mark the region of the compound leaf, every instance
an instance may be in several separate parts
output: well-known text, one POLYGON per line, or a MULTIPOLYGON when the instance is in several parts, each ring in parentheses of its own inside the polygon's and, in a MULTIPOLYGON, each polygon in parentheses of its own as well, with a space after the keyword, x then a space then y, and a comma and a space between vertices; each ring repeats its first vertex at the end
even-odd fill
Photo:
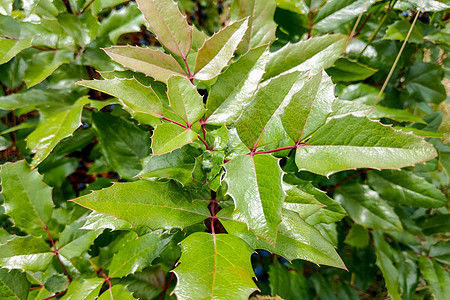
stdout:
POLYGON ((207 208, 208 202, 201 200, 200 196, 190 195, 181 188, 175 182, 159 182, 144 180, 126 183, 117 183, 110 187, 102 190, 92 192, 92 193, 74 200, 74 201, 82 206, 101 213, 109 214, 129 222, 134 226, 144 225, 154 229, 171 229, 176 227, 181 228, 203 221, 210 214, 207 208))
POLYGON ((178 278, 178 283, 175 289, 175 293, 179 299, 248 299, 249 294, 257 289, 252 279, 254 275, 250 260, 252 250, 249 245, 239 238, 228 234, 212 234, 196 232, 181 242, 182 248, 182 254, 179 262, 180 264, 174 271, 178 278))

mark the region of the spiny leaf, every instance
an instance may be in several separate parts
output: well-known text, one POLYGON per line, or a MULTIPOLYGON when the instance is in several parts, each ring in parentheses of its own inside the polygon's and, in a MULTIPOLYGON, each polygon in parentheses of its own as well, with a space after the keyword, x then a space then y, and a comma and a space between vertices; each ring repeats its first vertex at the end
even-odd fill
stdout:
POLYGON ((34 272, 46 270, 54 255, 50 250, 50 248, 46 242, 43 239, 30 236, 21 237, 17 236, 0 246, 0 266, 4 267, 10 270, 13 269, 17 269, 34 272))
POLYGON ((224 28, 219 32, 215 34, 210 38, 206 40, 202 47, 199 49, 196 60, 194 78, 203 81, 211 80, 220 74, 221 70, 226 66, 232 57, 243 37, 248 27, 248 19, 244 19, 236 22, 224 28))
POLYGON ((173 182, 157 182, 145 180, 140 180, 135 182, 114 184, 113 186, 99 191, 95 191, 87 195, 73 200, 78 204, 101 213, 106 213, 129 222, 134 226, 144 225, 154 229, 171 229, 176 227, 181 228, 203 221, 210 214, 207 208, 208 202, 199 200, 201 196, 192 195, 182 189, 173 182))
POLYGON ((58 143, 63 139, 73 134, 73 133, 81 124, 81 116, 84 105, 88 104, 90 102, 87 96, 81 98, 70 107, 63 111, 52 115, 40 122, 36 129, 27 137, 27 147, 37 152, 36 153, 33 158, 32 167, 38 166, 51 152, 58 143))
POLYGON ((178 76, 172 76, 168 82, 168 92, 169 101, 170 105, 174 112, 184 120, 187 126, 189 126, 193 124, 201 118, 204 114, 205 110, 203 102, 203 98, 199 95, 197 90, 195 86, 193 86, 187 78, 178 76))
POLYGON ((277 234, 277 230, 278 226, 281 221, 281 211, 285 194, 282 187, 282 177, 283 173, 279 165, 279 160, 268 154, 263 154, 254 156, 246 155, 237 157, 225 164, 226 174, 225 180, 228 185, 228 192, 234 200, 236 208, 242 213, 250 229, 270 243, 275 245, 277 234))
POLYGON ((261 236, 250 231, 247 226, 242 214, 238 211, 233 212, 231 208, 221 210, 218 214, 219 218, 228 232, 239 237, 245 241, 254 249, 264 249, 280 255, 289 260, 300 259, 306 260, 318 264, 323 264, 345 269, 344 264, 331 243, 321 235, 319 231, 301 219, 295 212, 283 208, 282 221, 278 229, 276 245, 272 245, 264 241, 261 236))
POLYGON ((277 4, 274 0, 259 1, 255 0, 234 0, 230 9, 230 20, 233 22, 249 16, 249 27, 242 42, 239 46, 240 53, 246 53, 248 50, 264 44, 272 43, 276 39, 275 34, 277 25, 273 20, 277 4))
POLYGON ((132 294, 127 288, 127 286, 120 284, 116 284, 109 289, 102 293, 97 299, 98 300, 119 300, 117 299, 124 300, 135 300, 135 299, 132 294))
POLYGON ((182 127, 172 123, 163 123, 155 127, 157 128, 153 131, 152 142, 151 147, 154 155, 159 155, 174 151, 193 141, 197 138, 197 133, 190 129, 182 127))
POLYGON ((292 94, 300 88, 303 83, 302 79, 305 75, 304 73, 294 72, 273 79, 266 85, 258 90, 252 101, 248 104, 240 117, 236 123, 236 128, 240 138, 245 145, 251 150, 255 150, 259 147, 280 140, 284 134, 282 129, 280 134, 280 122, 278 113, 280 109, 287 104, 292 94))
POLYGON ((347 36, 336 33, 335 35, 329 35, 313 38, 293 44, 288 44, 278 51, 272 53, 270 56, 263 79, 268 79, 283 73, 298 71, 305 71, 310 70, 314 73, 332 66, 345 50, 347 36))
POLYGON ((30 283, 27 279, 26 274, 21 272, 17 270, 11 270, 9 271, 5 269, 0 269, 0 295, 1 299, 6 300, 27 299, 30 287, 30 283))
POLYGON ((334 101, 334 86, 330 77, 325 74, 325 72, 319 72, 318 74, 311 77, 311 79, 306 82, 299 92, 294 94, 285 108, 281 118, 284 128, 293 141, 299 142, 307 137, 324 124, 327 118, 328 114, 332 112, 332 105, 334 101))
POLYGON ((186 58, 191 48, 192 42, 192 28, 188 24, 184 16, 180 12, 176 3, 171 0, 137 0, 138 6, 144 15, 149 25, 149 27, 156 36, 159 41, 172 52, 179 57, 186 58))
POLYGON ((236 120, 240 115, 244 107, 252 98, 258 87, 260 81, 263 75, 269 54, 266 46, 261 46, 251 50, 240 58, 228 68, 218 77, 217 81, 212 87, 208 97, 206 105, 207 109, 207 123, 215 125, 229 124, 236 120))
POLYGON ((169 243, 173 236, 163 234, 159 231, 154 231, 156 232, 149 233, 127 243, 119 252, 115 254, 108 268, 110 277, 123 277, 131 273, 134 273, 150 265, 155 258, 159 256, 169 243))
POLYGON ((419 257, 419 265, 420 269, 424 276, 435 299, 446 299, 450 292, 450 276, 445 268, 434 260, 426 257, 419 257))
POLYGON ((254 275, 250 261, 252 250, 246 243, 239 238, 228 234, 217 234, 213 235, 205 233, 195 232, 181 242, 182 246, 182 254, 179 261, 180 265, 174 271, 179 279, 175 289, 175 293, 179 299, 248 299, 249 294, 257 289, 252 279, 254 275))
POLYGON ((23 160, 15 163, 8 163, 1 166, 0 173, 2 185, 2 193, 5 203, 5 211, 14 221, 15 225, 26 232, 35 235, 46 235, 44 228, 48 223, 52 214, 53 207, 52 196, 52 189, 42 182, 42 176, 35 170, 31 170, 27 162, 23 160))
POLYGON ((21 40, 5 39, 0 39, 0 64, 2 64, 6 63, 14 57, 23 50, 27 48, 31 47, 31 43, 32 39, 30 36, 29 38, 21 40))
POLYGON ((367 185, 356 185, 343 186, 339 188, 335 197, 347 211, 352 219, 358 224, 375 229, 396 230, 402 230, 402 226, 399 218, 392 207, 388 205, 388 203, 379 197, 378 193, 372 190, 367 185))
POLYGON ((59 67, 63 64, 68 63, 73 59, 73 52, 69 50, 60 50, 56 51, 44 51, 34 56, 31 63, 25 72, 24 80, 28 88, 29 88, 41 82, 49 76, 59 67))
POLYGON ((297 149, 296 158, 296 163, 300 170, 305 170, 327 176, 339 171, 358 168, 393 169, 413 165, 436 157, 436 150, 421 138, 396 131, 389 127, 363 117, 359 118, 351 115, 340 118, 333 118, 312 136, 304 147, 297 149))
POLYGON ((148 48, 125 46, 114 46, 103 50, 113 59, 113 60, 132 70, 143 73, 154 78, 156 80, 167 83, 168 79, 173 75, 186 76, 185 72, 173 57, 159 50, 155 50, 148 48))
POLYGON ((162 104, 159 98, 151 87, 145 86, 135 79, 120 79, 116 78, 109 80, 84 80, 77 83, 80 85, 94 89, 118 98, 122 104, 130 108, 134 112, 144 113, 159 118, 162 116, 163 110, 162 104))
POLYGON ((435 186, 423 178, 416 175, 410 172, 404 171, 383 171, 381 172, 369 172, 368 175, 369 184, 386 199, 395 203, 399 203, 410 206, 433 208, 443 207, 447 202, 445 195, 440 192, 435 186))

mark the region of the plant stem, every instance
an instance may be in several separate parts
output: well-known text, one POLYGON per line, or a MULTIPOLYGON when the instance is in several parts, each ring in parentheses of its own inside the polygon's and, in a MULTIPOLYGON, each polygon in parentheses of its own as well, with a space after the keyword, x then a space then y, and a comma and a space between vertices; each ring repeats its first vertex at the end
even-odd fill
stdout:
POLYGON ((167 117, 162 117, 163 120, 170 122, 186 129, 190 129, 190 128, 184 125, 182 125, 182 124, 170 119, 166 118, 167 117))
POLYGON ((42 226, 46 232, 48 237, 49 237, 51 244, 54 249, 53 253, 55 254, 62 268, 64 273, 68 279, 69 283, 73 282, 72 281, 72 278, 68 272, 59 255, 59 249, 57 248, 55 243, 48 228, 45 224, 42 224, 42 226))
POLYGON ((188 76, 188 78, 193 85, 193 76, 190 70, 186 57, 183 56, 183 60, 186 66, 188 73, 189 78, 188 76))
POLYGON ((359 14, 355 24, 350 35, 349 36, 347 40, 346 49, 351 39, 354 38, 356 30, 358 26, 363 14, 364 14, 366 8, 369 1, 370 0, 366 0, 362 9, 361 13, 359 14))
POLYGON ((174 277, 174 273, 172 272, 169 279, 165 284, 162 292, 158 298, 158 300, 160 300, 164 299, 164 297, 167 292, 174 277))
POLYGON ((366 173, 372 169, 366 168, 348 177, 327 189, 325 192, 328 193, 333 191, 345 183, 353 179, 358 177, 363 174, 366 173))
POLYGON ((95 0, 91 0, 90 2, 85 5, 79 13, 76 14, 79 15, 80 15, 84 13, 95 0))
POLYGON ((375 108, 375 105, 379 102, 384 91, 392 75, 399 60, 408 40, 414 27, 420 13, 422 9, 423 3, 424 5, 425 0, 422 0, 421 4, 418 11, 417 10, 416 15, 404 41, 398 54, 394 62, 386 79, 373 105, 375 108))

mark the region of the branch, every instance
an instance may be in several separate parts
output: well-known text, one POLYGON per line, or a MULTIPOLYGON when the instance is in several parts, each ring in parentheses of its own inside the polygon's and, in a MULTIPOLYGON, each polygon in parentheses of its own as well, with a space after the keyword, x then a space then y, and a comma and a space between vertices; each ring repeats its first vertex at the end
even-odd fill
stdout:
POLYGON ((90 2, 85 5, 79 13, 76 14, 79 15, 80 15, 84 13, 95 0, 91 0, 90 2))
POLYGON ((56 246, 54 241, 48 228, 45 224, 42 224, 42 226, 46 232, 48 237, 49 237, 51 244, 51 245, 54 249, 52 252, 55 254, 63 270, 63 271, 68 279, 69 283, 73 282, 72 281, 72 278, 68 272, 65 266, 61 260, 59 254, 59 250, 56 246))

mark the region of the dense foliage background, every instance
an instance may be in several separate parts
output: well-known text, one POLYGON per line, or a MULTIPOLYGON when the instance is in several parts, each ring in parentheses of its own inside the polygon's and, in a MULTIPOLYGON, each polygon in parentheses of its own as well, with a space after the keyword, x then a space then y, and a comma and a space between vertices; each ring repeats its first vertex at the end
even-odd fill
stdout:
MULTIPOLYGON (((196 160, 186 160, 174 167, 170 162, 158 169, 150 168, 151 140, 155 126, 151 121, 129 109, 106 93, 76 83, 83 80, 132 76, 165 92, 166 84, 130 71, 111 59, 102 49, 114 45, 132 45, 161 49, 161 45, 150 30, 135 1, 107 0, 0 0, 0 154, 2 189, 0 202, 0 299, 44 299, 60 297, 67 299, 121 299, 175 299, 176 276, 171 272, 181 255, 180 242, 194 232, 215 230, 208 222, 166 232, 150 230, 144 226, 131 228, 127 222, 98 214, 69 201, 110 186, 115 182, 133 182, 138 173, 149 177, 174 178, 184 184, 201 177, 226 203, 226 186, 213 188, 223 177, 227 152, 220 157, 202 155, 201 142, 183 150, 196 160), (114 265, 126 260, 133 251, 134 261, 121 269, 114 265), (41 250, 50 245, 52 250, 41 250), (107 73, 114 70, 125 72, 107 73)), ((332 33, 345 35, 345 53, 338 55, 326 72, 333 81, 340 107, 333 106, 334 113, 362 115, 422 137, 436 148, 437 158, 399 170, 381 171, 366 168, 340 172, 327 177, 300 170, 295 163, 295 150, 277 153, 287 182, 300 187, 305 194, 289 196, 302 198, 300 216, 321 232, 328 242, 335 246, 347 269, 321 266, 299 259, 291 261, 263 249, 252 254, 251 261, 259 290, 252 297, 272 296, 287 299, 384 299, 389 296, 394 299, 446 299, 450 291, 449 263, 450 255, 448 200, 450 158, 448 113, 449 59, 446 54, 450 46, 449 1, 421 0, 336 0, 332 1, 266 0, 257 1, 179 0, 177 4, 190 23, 196 26, 200 42, 239 18, 236 9, 256 2, 264 13, 255 18, 268 33, 277 35, 270 47, 271 52, 286 51, 286 66, 298 59, 305 61, 317 54, 320 59, 328 58, 333 52, 325 47, 304 47, 299 54, 288 49, 297 43, 320 38, 327 44, 332 33)), ((224 132, 211 125, 208 129, 215 144, 224 132)), ((202 83, 203 97, 211 90, 211 83, 202 83)), ((267 150, 291 145, 283 140, 267 150)))

